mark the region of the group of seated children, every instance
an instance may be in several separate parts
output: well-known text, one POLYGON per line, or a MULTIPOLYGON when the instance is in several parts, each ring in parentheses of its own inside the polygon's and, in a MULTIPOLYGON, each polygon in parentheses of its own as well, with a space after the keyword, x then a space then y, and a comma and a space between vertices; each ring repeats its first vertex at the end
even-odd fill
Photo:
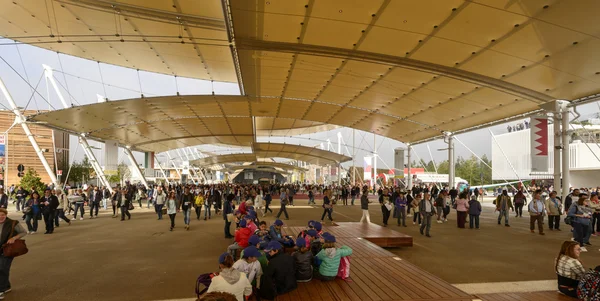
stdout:
MULTIPOLYGON (((220 256, 219 261, 221 272, 201 275, 197 282, 209 287, 207 292, 225 292, 233 294, 240 301, 253 294, 264 299, 273 299, 278 295, 287 293, 297 288, 297 282, 308 282, 314 278, 324 281, 334 280, 338 274, 342 258, 352 254, 352 249, 346 246, 337 249, 335 236, 327 232, 322 232, 322 226, 320 222, 310 221, 307 228, 299 233, 295 241, 291 236, 287 236, 282 233, 283 221, 277 220, 267 229, 266 221, 261 221, 258 228, 252 231, 249 225, 254 223, 255 215, 248 213, 244 216, 239 218, 239 227, 235 235, 235 243, 228 247, 228 251, 220 256), (235 262, 234 258, 240 249, 239 255, 240 259, 235 262), (291 255, 287 251, 294 251, 291 255)), ((197 284, 197 294, 203 293, 197 284)), ((346 268, 345 263, 341 267, 346 268)))

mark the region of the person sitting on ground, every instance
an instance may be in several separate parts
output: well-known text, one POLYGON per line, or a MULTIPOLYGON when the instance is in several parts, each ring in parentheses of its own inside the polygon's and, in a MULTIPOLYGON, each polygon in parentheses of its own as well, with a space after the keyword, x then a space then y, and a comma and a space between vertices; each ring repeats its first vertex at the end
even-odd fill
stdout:
POLYGON ((228 247, 227 252, 232 255, 232 256, 235 260, 236 257, 236 253, 238 249, 243 249, 247 247, 248 245, 248 240, 252 234, 252 232, 246 226, 246 220, 242 219, 240 222, 240 229, 236 230, 235 233, 234 243, 228 247))
POLYGON ((315 222, 314 225, 314 230, 316 230, 317 234, 317 236, 319 236, 323 233, 322 228, 322 224, 319 222, 315 222))
POLYGON ((254 235, 256 235, 260 238, 261 242, 261 245, 267 246, 265 245, 271 240, 269 234, 269 229, 267 225, 266 221, 262 221, 259 223, 259 227, 258 229, 254 231, 254 235))
POLYGON ((253 233, 258 229, 257 225, 254 222, 254 221, 256 217, 256 213, 252 211, 253 212, 249 212, 244 218, 246 221, 246 227, 253 233))
MULTIPOLYGON (((262 242, 258 236, 256 235, 252 235, 248 240, 248 247, 253 246, 257 248, 260 254, 260 255, 257 259, 259 262, 261 266, 261 271, 265 271, 268 264, 268 260, 266 254, 262 249, 263 247, 262 242)), ((239 257, 244 258, 244 251, 243 249, 239 257)))
POLYGON ((245 274, 233 268, 234 261, 232 256, 228 253, 223 253, 219 258, 219 266, 221 270, 219 274, 211 279, 212 281, 206 293, 217 292, 223 292, 235 295, 238 301, 243 301, 245 300, 244 296, 250 296, 252 292, 252 287, 245 274))
POLYGON ((270 256, 268 265, 261 280, 261 286, 259 291, 261 298, 272 300, 275 296, 287 293, 296 289, 297 285, 295 275, 295 269, 294 260, 291 255, 284 253, 282 244, 274 240, 269 243, 265 249, 265 250, 270 256))
POLYGON ((318 234, 316 230, 308 230, 307 233, 309 239, 309 243, 306 245, 310 247, 311 252, 314 258, 321 251, 322 247, 322 243, 320 239, 318 238, 318 234))
POLYGON ((282 231, 283 221, 282 221, 278 219, 274 222, 274 224, 270 226, 269 236, 272 242, 273 241, 277 241, 286 247, 293 247, 294 243, 293 239, 289 236, 283 236, 282 231))
POLYGON ((322 235, 324 243, 321 251, 316 256, 319 260, 321 262, 318 268, 319 269, 315 269, 314 277, 323 281, 329 281, 334 280, 338 272, 339 267, 341 258, 352 254, 352 249, 347 246, 343 246, 340 248, 336 248, 336 240, 335 236, 328 233, 322 235))
POLYGON ((244 272, 248 280, 252 285, 252 286, 257 288, 260 287, 260 278, 263 272, 258 258, 262 256, 258 249, 254 246, 248 246, 242 251, 241 258, 234 263, 233 268, 241 272, 244 272))
POLYGON ((579 259, 581 248, 577 242, 571 241, 564 241, 558 256, 555 261, 555 269, 558 279, 558 287, 559 291, 568 296, 577 298, 577 288, 580 280, 584 274, 585 270, 579 259))
POLYGON ((311 229, 314 229, 314 225, 315 221, 313 220, 309 220, 308 223, 307 228, 298 233, 297 239, 298 238, 303 237, 301 238, 306 238, 307 235, 306 232, 311 229))
POLYGON ((600 300, 600 266, 596 266, 594 270, 590 270, 584 274, 579 282, 577 290, 577 295, 580 300, 600 300))
POLYGON ((304 238, 300 237, 296 239, 296 245, 297 251, 291 254, 294 259, 296 275, 296 282, 308 282, 312 280, 313 270, 313 256, 309 249, 304 238))
POLYGON ((236 225, 236 229, 239 229, 240 227, 240 222, 243 218, 242 214, 239 209, 238 211, 237 209, 233 212, 234 216, 234 220, 236 225))

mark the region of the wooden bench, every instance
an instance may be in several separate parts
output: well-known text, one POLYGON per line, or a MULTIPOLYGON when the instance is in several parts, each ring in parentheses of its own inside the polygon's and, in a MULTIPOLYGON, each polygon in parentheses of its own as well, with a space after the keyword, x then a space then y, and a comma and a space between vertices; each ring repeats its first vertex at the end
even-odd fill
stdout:
POLYGON ((478 294, 475 299, 479 299, 483 301, 569 301, 574 299, 562 294, 557 291, 548 291, 544 292, 517 293, 508 293, 486 294, 478 294))
MULTIPOLYGON (((354 249, 351 258, 350 278, 346 280, 337 279, 329 282, 314 280, 307 283, 298 283, 298 290, 277 297, 276 300, 290 301, 299 300, 313 301, 324 300, 330 301, 345 300, 360 301, 379 300, 383 301, 418 300, 472 301, 473 297, 439 278, 404 260, 379 246, 374 242, 361 236, 380 238, 384 235, 394 238, 403 236, 390 229, 370 224, 367 228, 357 223, 340 223, 336 226, 324 226, 323 231, 330 232, 336 236, 338 246, 346 245, 354 249)), ((305 227, 287 227, 283 229, 287 235, 296 236, 305 227)))

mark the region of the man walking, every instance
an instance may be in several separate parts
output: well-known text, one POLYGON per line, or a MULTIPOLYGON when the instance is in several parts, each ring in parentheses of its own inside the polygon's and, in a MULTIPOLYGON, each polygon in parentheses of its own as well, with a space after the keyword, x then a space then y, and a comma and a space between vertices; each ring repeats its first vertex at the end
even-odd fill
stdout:
POLYGON ((52 234, 54 230, 54 216, 56 212, 56 208, 59 206, 59 202, 56 196, 52 195, 51 191, 48 187, 44 192, 44 196, 41 201, 39 205, 40 205, 46 227, 46 231, 45 234, 52 234))
POLYGON ((103 197, 103 192, 96 186, 93 191, 90 197, 90 204, 91 202, 90 209, 90 219, 97 218, 99 207, 103 197))
POLYGON ((419 205, 419 211, 423 218, 420 229, 421 236, 424 234, 424 229, 427 237, 431 237, 430 235, 431 221, 432 217, 435 213, 434 206, 428 193, 425 193, 426 198, 421 199, 421 195, 419 193, 415 198, 419 205))
POLYGON ((56 190, 55 188, 55 194, 59 202, 59 204, 57 208, 54 220, 54 223, 55 227, 59 227, 59 219, 62 219, 70 225, 71 223, 69 219, 65 216, 65 212, 64 210, 69 207, 69 202, 67 197, 64 193, 63 195, 61 188, 57 188, 56 190))
POLYGON ((236 196, 233 194, 228 194, 225 202, 223 205, 223 218, 225 223, 224 230, 225 238, 234 238, 234 237, 230 232, 231 220, 229 220, 228 215, 233 213, 234 208, 233 207, 233 200, 236 196))
POLYGON ((505 219, 505 225, 506 227, 510 227, 509 222, 509 209, 513 210, 514 212, 514 208, 510 198, 508 194, 507 190, 503 190, 501 195, 499 195, 495 201, 496 209, 499 213, 498 220, 498 225, 502 224, 501 223, 502 217, 506 218, 505 219))
POLYGON ((530 227, 531 233, 535 233, 535 222, 537 221, 539 233, 541 235, 546 235, 543 231, 543 217, 545 213, 544 203, 541 199, 541 190, 536 190, 533 196, 533 200, 530 202, 528 207, 530 216, 530 227))

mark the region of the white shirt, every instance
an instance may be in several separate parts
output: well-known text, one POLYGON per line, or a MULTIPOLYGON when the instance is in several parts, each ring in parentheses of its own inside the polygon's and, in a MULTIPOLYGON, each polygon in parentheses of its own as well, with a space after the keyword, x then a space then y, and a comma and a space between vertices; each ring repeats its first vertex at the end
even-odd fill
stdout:
MULTIPOLYGON (((233 268, 241 272, 245 273, 249 282, 250 282, 251 284, 255 277, 257 277, 257 282, 258 282, 263 272, 259 261, 257 260, 251 263, 249 263, 245 260, 244 259, 240 259, 234 263, 233 268)), ((261 286, 257 284, 257 288, 261 286)))
POLYGON ((426 200, 425 203, 425 212, 431 212, 432 210, 431 202, 428 200, 426 200))
POLYGON ((223 292, 230 293, 236 296, 237 301, 245 301, 244 295, 249 296, 252 292, 252 287, 246 276, 242 271, 240 277, 239 281, 234 284, 230 284, 221 276, 215 276, 212 280, 211 284, 208 289, 206 293, 215 292, 223 292))

